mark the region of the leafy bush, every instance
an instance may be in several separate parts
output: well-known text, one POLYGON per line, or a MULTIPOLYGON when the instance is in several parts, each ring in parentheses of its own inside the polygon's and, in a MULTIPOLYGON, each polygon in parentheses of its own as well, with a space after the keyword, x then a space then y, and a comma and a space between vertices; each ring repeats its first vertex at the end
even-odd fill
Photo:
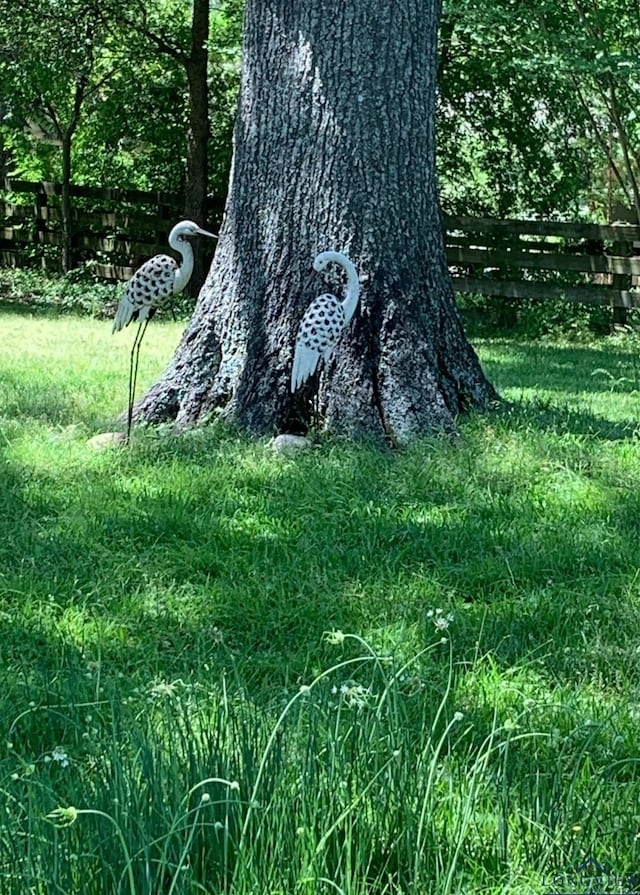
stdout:
POLYGON ((17 305, 35 309, 63 312, 88 313, 94 316, 102 316, 119 298, 122 292, 122 284, 108 283, 98 280, 88 266, 75 269, 63 276, 44 273, 33 269, 0 269, 0 304, 17 305))
MULTIPOLYGON (((468 331, 483 335, 504 332, 515 333, 531 338, 544 338, 552 336, 579 340, 591 338, 595 335, 606 335, 611 331, 612 313, 609 307, 580 305, 561 301, 543 301, 536 299, 507 299, 502 297, 458 294, 456 300, 468 331)), ((629 325, 633 326, 637 318, 637 312, 629 311, 629 325)))

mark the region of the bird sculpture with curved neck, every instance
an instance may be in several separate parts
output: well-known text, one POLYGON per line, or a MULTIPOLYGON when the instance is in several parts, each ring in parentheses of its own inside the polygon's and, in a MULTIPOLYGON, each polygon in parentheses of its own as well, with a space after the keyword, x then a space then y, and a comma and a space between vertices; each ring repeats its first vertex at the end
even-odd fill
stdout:
POLYGON ((137 320, 139 324, 131 352, 129 378, 129 396, 127 430, 127 442, 131 431, 140 345, 144 336, 148 323, 158 309, 168 303, 172 297, 182 292, 188 283, 193 272, 194 256, 192 247, 186 238, 197 234, 217 239, 215 234, 206 231, 190 220, 185 220, 176 224, 171 230, 168 240, 170 247, 181 255, 181 264, 168 255, 159 254, 147 261, 136 271, 128 282, 115 316, 112 332, 120 331, 133 320, 137 320))
POLYGON ((359 279, 354 265, 346 255, 333 251, 321 252, 315 259, 313 265, 316 271, 321 272, 332 262, 345 268, 347 276, 347 287, 345 299, 341 302, 335 295, 328 293, 321 294, 312 301, 299 324, 291 380, 291 393, 295 392, 316 370, 320 358, 327 362, 342 333, 346 328, 355 312, 359 297, 359 279))

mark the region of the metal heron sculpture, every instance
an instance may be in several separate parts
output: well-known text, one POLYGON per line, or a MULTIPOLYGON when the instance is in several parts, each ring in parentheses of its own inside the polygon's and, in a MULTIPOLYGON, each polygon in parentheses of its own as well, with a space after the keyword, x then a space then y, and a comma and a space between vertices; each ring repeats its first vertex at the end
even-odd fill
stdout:
POLYGON ((193 272, 194 254, 187 237, 198 235, 217 238, 215 234, 206 231, 192 221, 185 220, 176 224, 171 230, 168 240, 169 246, 180 254, 182 259, 180 264, 173 258, 164 254, 156 255, 144 263, 133 275, 127 284, 115 316, 112 332, 120 331, 133 320, 138 320, 138 327, 131 351, 129 377, 129 396, 126 440, 129 441, 132 426, 134 401, 140 346, 148 324, 158 308, 167 305, 172 297, 182 292, 188 283, 193 272))
POLYGON ((338 252, 329 251, 320 253, 315 259, 313 265, 316 271, 321 272, 332 262, 343 267, 347 274, 347 287, 345 299, 341 302, 336 295, 328 293, 321 294, 312 301, 299 324, 291 378, 291 393, 295 392, 309 377, 313 375, 321 358, 327 363, 336 344, 352 318, 357 306, 359 295, 359 284, 358 275, 353 264, 347 256, 338 252))

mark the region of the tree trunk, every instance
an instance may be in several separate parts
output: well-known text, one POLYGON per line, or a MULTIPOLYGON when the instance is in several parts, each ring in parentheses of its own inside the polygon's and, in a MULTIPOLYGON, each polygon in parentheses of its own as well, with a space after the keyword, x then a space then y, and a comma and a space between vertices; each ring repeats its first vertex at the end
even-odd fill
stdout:
MULTIPOLYGON (((209 0, 194 0, 192 18, 190 54, 184 59, 189 91, 189 124, 187 136, 187 171, 185 189, 185 217, 194 221, 203 227, 207 227, 208 144, 209 126, 207 67, 208 54, 207 45, 209 30, 209 0)), ((190 291, 195 295, 205 279, 205 254, 207 247, 200 241, 193 245, 195 258, 194 269, 190 283, 190 291)))
MULTIPOLYGON (((318 379, 292 397, 289 382, 298 323, 313 296, 327 290, 327 280, 312 271, 312 261, 319 251, 338 250, 348 254, 361 276, 360 306, 319 380, 319 409, 328 430, 351 435, 383 435, 396 442, 432 429, 454 430, 458 412, 496 397, 463 333, 447 270, 439 211, 435 158, 435 102, 439 0, 353 0, 337 5, 326 0, 291 4, 290 0, 248 0, 246 7, 242 82, 229 196, 217 252, 192 319, 168 369, 138 406, 136 417, 152 421, 176 418, 178 425, 196 424, 215 411, 254 433, 304 430, 312 416, 312 398, 318 379)), ((339 279, 328 283, 338 295, 343 288, 339 279)))
POLYGON ((61 203, 62 245, 62 254, 61 258, 62 270, 65 274, 73 268, 72 223, 71 178, 71 169, 72 131, 70 129, 61 132, 61 154, 62 158, 61 203))

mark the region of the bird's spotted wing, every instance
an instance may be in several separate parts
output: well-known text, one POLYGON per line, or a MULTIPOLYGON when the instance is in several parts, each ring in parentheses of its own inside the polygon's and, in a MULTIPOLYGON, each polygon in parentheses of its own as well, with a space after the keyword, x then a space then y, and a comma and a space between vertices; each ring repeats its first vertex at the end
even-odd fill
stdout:
POLYGON ((124 294, 119 304, 113 326, 113 332, 119 331, 135 319, 145 320, 159 307, 173 295, 175 278, 178 267, 177 262, 168 255, 157 255, 146 262, 136 271, 126 285, 124 294))
POLYGON ((298 332, 291 379, 291 391, 293 392, 313 374, 321 357, 327 362, 345 326, 345 315, 341 304, 335 296, 330 294, 321 294, 311 303, 300 323, 298 332))

